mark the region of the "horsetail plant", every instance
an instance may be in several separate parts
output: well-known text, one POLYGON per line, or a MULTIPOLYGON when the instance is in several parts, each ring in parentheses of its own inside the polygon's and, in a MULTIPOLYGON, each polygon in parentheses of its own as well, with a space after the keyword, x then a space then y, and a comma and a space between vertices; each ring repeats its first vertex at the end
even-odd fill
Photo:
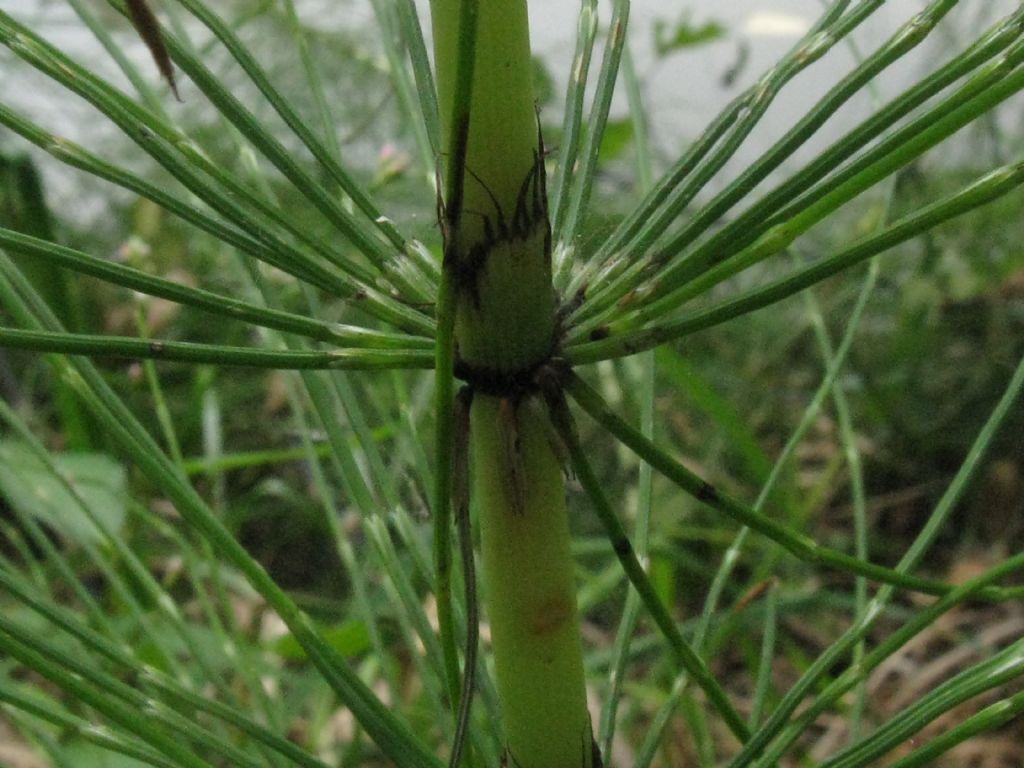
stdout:
MULTIPOLYGON (((46 40, 22 8, 0 9, 5 80, 36 77, 85 101, 135 146, 114 162, 39 123, 38 111, 8 88, 0 89, 0 148, 31 149, 27 169, 47 155, 176 217, 198 250, 213 253, 238 289, 199 287, 57 242, 59 232, 28 227, 0 207, 0 348, 47 353, 64 429, 95 452, 77 457, 51 449, 29 414, 0 400, 0 457, 39 485, 29 493, 14 473, 0 471, 0 488, 11 508, 0 553, 0 703, 17 734, 56 764, 76 764, 87 749, 158 767, 358 765, 595 768, 610 764, 625 721, 639 743, 630 760, 639 768, 655 764, 669 723, 682 711, 703 765, 767 766, 808 759, 802 742, 823 712, 845 711, 847 692, 866 697, 866 676, 954 609, 1021 598, 1022 556, 1012 555, 956 586, 918 571, 1024 389, 1022 359, 941 499, 896 567, 875 563, 866 548, 863 481, 841 373, 882 268, 878 255, 1017 190, 1024 181, 1024 160, 1008 161, 913 211, 896 209, 892 188, 901 169, 1024 91, 1024 10, 1019 6, 787 176, 779 173, 831 117, 950 20, 956 0, 934 0, 870 51, 787 131, 729 182, 707 193, 790 81, 853 37, 885 4, 882 0, 832 1, 804 36, 655 178, 640 87, 630 54, 629 0, 615 0, 605 28, 595 0, 583 0, 558 147, 547 147, 535 93, 526 0, 430 0, 433 62, 412 0, 372 0, 387 78, 423 177, 421 210, 433 194, 440 243, 420 242, 406 220, 391 218, 339 140, 327 71, 332 52, 302 21, 303 4, 293 0, 228 10, 202 0, 108 1, 143 40, 175 97, 212 104, 214 128, 197 126, 146 74, 153 63, 133 58, 92 3, 67 2, 119 70, 115 74, 46 40), (803 293, 828 370, 753 504, 707 479, 654 439, 656 362, 676 341, 803 293), (751 701, 741 701, 713 655, 712 623, 751 536, 763 539, 768 566, 786 560, 857 578, 843 630, 785 691, 771 676, 785 603, 769 579, 740 586, 766 598, 751 701), (225 516, 225 467, 262 465, 301 457, 331 549, 349 579, 348 623, 325 628, 246 550, 225 516), (292 451, 223 455, 216 384, 201 397, 204 456, 186 459, 164 379, 152 362, 195 364, 206 382, 210 365, 289 371, 282 387, 301 447, 292 451), (680 624, 649 550, 654 473, 708 510, 742 526, 723 556, 696 625, 680 624), (788 460, 830 397, 838 413, 853 490, 858 545, 853 553, 816 541, 791 509, 772 509, 788 460), (95 332, 52 295, 69 275, 87 277, 255 330, 188 341, 155 335, 140 310, 134 336, 95 332), (615 88, 626 90, 642 196, 595 246, 587 237, 615 88), (879 185, 886 189, 877 227, 807 263, 791 261, 809 231, 879 185), (636 531, 632 537, 589 447, 595 423, 602 438, 631 452, 641 467, 636 531), (278 18, 294 44, 314 119, 276 82, 246 24, 278 18), (568 481, 579 486, 601 529, 605 576, 581 586, 569 511, 568 481), (123 479, 99 496, 82 478, 83 469, 113 462, 100 448, 122 457, 174 509, 170 519, 120 493, 123 479), (813 293, 823 280, 869 263, 841 341, 833 346, 813 293), (624 582, 630 590, 609 660, 588 649, 580 617, 624 582), (156 427, 91 358, 142 359, 156 427), (624 708, 624 674, 653 647, 664 686, 647 694, 661 709, 624 708), (238 602, 278 617, 287 634, 272 647, 240 624, 238 602), (642 424, 637 428, 611 401, 640 358, 642 424), (175 555, 163 573, 139 555, 127 536, 160 539, 175 555), (221 69, 228 59, 254 90, 259 106, 248 106, 221 69), (910 614, 890 610, 898 589, 935 598, 910 614), (351 716, 351 734, 330 740, 326 723, 339 707, 351 716), (589 71, 599 37, 605 46, 595 81, 589 71), (292 674, 285 659, 316 672, 312 681, 292 674), (597 691, 601 715, 592 722, 587 691, 597 691), (431 544, 415 511, 429 507, 431 544), (150 174, 125 158, 131 153, 154 164, 150 174), (433 429, 433 457, 423 446, 423 428, 433 429), (656 633, 637 632, 641 609, 656 633), (607 686, 594 682, 593 669, 607 669, 607 686), (436 599, 436 626, 424 603, 436 599)), ((963 702, 1022 679, 1020 641, 994 648, 906 706, 890 724, 870 731, 855 707, 848 743, 834 745, 822 766, 868 767, 963 702)), ((1021 713, 1024 699, 1014 692, 900 756, 898 765, 920 765, 1021 713)))
MULTIPOLYGON (((478 503, 487 606, 508 760, 526 766, 592 765, 592 737, 587 705, 564 481, 551 428, 535 396, 537 371, 549 364, 556 346, 555 297, 551 279, 551 229, 548 216, 543 147, 534 97, 525 2, 484 3, 474 10, 469 4, 438 0, 432 8, 442 139, 448 148, 441 216, 445 241, 441 298, 438 305, 439 333, 451 335, 439 340, 437 376, 446 376, 454 359, 467 388, 462 402, 469 428, 456 431, 472 445, 463 455, 473 466, 472 492, 478 503), (445 354, 445 347, 454 343, 454 357, 445 354)), ((438 574, 445 574, 446 544, 438 543, 438 574)), ((468 501, 456 499, 462 515, 468 515, 468 501)), ((452 477, 466 474, 467 468, 454 467, 452 477)), ((448 506, 442 496, 434 510, 448 506)), ((451 399, 441 386, 437 397, 451 399)))

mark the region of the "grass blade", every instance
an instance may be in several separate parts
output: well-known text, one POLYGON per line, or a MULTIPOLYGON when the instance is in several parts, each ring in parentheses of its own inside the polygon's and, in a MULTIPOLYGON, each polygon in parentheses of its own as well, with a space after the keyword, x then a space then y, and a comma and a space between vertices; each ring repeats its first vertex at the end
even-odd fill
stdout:
MULTIPOLYGON (((992 441, 1024 389, 1024 358, 1022 358, 998 403, 983 426, 950 485, 914 542, 901 559, 895 570, 903 573, 915 567, 932 544, 966 489, 975 476, 992 441)), ((749 765, 784 728, 800 703, 834 662, 849 652, 874 624, 893 594, 891 586, 884 586, 850 628, 817 659, 781 701, 771 716, 731 764, 730 768, 749 765)), ((984 574, 950 590, 935 603, 919 613, 904 627, 867 655, 860 666, 850 669, 824 691, 804 716, 811 718, 851 687, 876 664, 880 662, 944 612, 970 598, 978 597, 984 589, 1002 577, 1024 567, 1024 554, 1007 559, 984 574)), ((768 766, 798 734, 791 732, 765 756, 768 766)))

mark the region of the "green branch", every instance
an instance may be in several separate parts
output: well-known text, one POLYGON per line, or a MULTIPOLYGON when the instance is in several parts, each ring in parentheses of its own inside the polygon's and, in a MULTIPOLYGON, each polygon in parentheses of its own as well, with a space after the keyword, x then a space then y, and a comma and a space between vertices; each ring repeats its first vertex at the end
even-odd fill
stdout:
POLYGON ((0 328, 0 347, 78 355, 161 360, 165 361, 292 370, 354 370, 429 369, 433 367, 433 356, 427 351, 363 350, 359 349, 316 352, 267 350, 229 346, 99 335, 73 334, 61 332, 0 328))
POLYGON ((667 639, 678 667, 686 671, 704 692, 736 737, 743 743, 750 738, 750 731, 740 714, 735 710, 725 692, 702 660, 684 639, 639 561, 627 534, 604 493, 601 481, 594 472, 579 441, 573 421, 563 397, 559 396, 548 398, 553 422, 570 455, 572 467, 605 531, 611 545, 630 581, 639 594, 655 623, 667 639))
POLYGON ((161 297, 181 304, 195 307, 220 316, 240 320, 344 347, 413 350, 428 350, 434 347, 430 338, 374 331, 358 326, 338 324, 260 306, 150 275, 140 270, 22 234, 0 227, 0 246, 14 253, 55 264, 147 295, 161 297))
MULTIPOLYGON (((470 116, 474 79, 479 8, 476 0, 461 0, 455 12, 441 15, 446 22, 456 24, 447 57, 438 56, 438 67, 451 66, 444 80, 452 90, 448 99, 439 97, 439 103, 450 108, 441 114, 447 142, 447 161, 443 178, 443 194, 439 208, 440 225, 445 238, 441 280, 436 306, 438 328, 435 355, 435 465, 433 499, 433 552, 440 641, 442 648, 448 693, 456 721, 462 720, 458 712, 469 703, 463 701, 452 599, 451 575, 452 567, 452 481, 454 477, 454 372, 456 353, 456 335, 457 291, 455 269, 458 257, 455 251, 461 215, 470 116)), ((461 743, 453 746, 452 763, 457 762, 461 754, 461 743)), ((436 25, 440 14, 432 7, 436 25)))
MULTIPOLYGON (((186 522, 229 562, 233 565, 278 614, 329 685, 378 746, 397 764, 438 768, 439 762, 401 720, 380 701, 340 654, 323 639, 309 618, 229 532, 216 514, 209 508, 90 363, 80 358, 58 359, 67 377, 107 431, 110 437, 153 483, 164 490, 186 522)), ((0 280, 0 292, 8 309, 27 324, 59 331, 61 325, 6 257, 0 254, 6 280, 0 280)), ((132 720, 138 720, 138 710, 132 709, 132 720)))
MULTIPOLYGON (((924 578, 917 577, 859 559, 839 551, 821 546, 805 535, 794 532, 786 526, 723 493, 678 462, 614 412, 593 389, 573 373, 565 387, 575 401, 593 418, 656 470, 691 496, 719 512, 773 540, 799 559, 817 565, 822 565, 863 576, 876 581, 931 595, 945 595, 953 589, 950 585, 924 578)), ((988 597, 1001 600, 1002 595, 989 592, 988 597)))
MULTIPOLYGON (((569 345, 565 353, 566 360, 574 365, 635 354, 778 302, 943 223, 1004 196, 1024 183, 1024 160, 992 171, 957 193, 897 221, 878 234, 863 239, 833 256, 817 261, 794 273, 762 287, 749 290, 726 302, 642 329, 617 331, 614 326, 608 329, 609 338, 569 345)), ((729 269, 745 267, 779 251, 785 244, 767 235, 746 251, 747 256, 727 264, 729 269)), ((1024 69, 1021 73, 1024 85, 1024 69)))

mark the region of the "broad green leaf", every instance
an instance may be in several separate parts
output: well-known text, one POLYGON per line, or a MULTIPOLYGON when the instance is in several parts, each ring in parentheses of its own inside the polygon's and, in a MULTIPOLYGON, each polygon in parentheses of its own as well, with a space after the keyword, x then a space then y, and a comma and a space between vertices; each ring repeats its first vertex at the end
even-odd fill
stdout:
MULTIPOLYGON (((349 620, 322 630, 322 635, 326 642, 339 653, 347 657, 362 653, 370 648, 370 640, 368 628, 365 622, 354 620, 349 620)), ((272 649, 285 659, 294 661, 307 659, 306 654, 298 642, 290 633, 283 636, 273 643, 272 649)))
POLYGON ((609 121, 601 138, 599 156, 602 161, 609 161, 617 158, 623 153, 633 140, 634 132, 634 126, 632 120, 628 119, 613 120, 609 121))
POLYGON ((123 466, 107 455, 88 453, 53 454, 53 461, 62 477, 57 477, 45 463, 21 443, 7 441, 0 444, 0 492, 10 504, 48 524, 64 538, 81 543, 101 540, 104 536, 92 519, 111 532, 119 531, 124 521, 126 476, 123 466))

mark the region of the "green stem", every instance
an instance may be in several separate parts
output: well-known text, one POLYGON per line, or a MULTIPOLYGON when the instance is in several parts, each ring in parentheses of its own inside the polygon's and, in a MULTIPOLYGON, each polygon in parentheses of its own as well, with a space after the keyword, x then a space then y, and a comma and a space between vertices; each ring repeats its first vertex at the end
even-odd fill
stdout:
POLYGON ((551 444, 552 429, 545 411, 529 393, 531 372, 550 357, 555 339, 554 293, 551 282, 551 231, 548 217, 543 149, 537 125, 525 0, 434 0, 431 4, 444 157, 445 193, 439 212, 445 240, 442 300, 438 302, 437 396, 439 473, 435 549, 442 634, 450 638, 450 500, 445 480, 460 468, 452 467, 451 384, 445 368, 454 361, 475 393, 470 413, 470 452, 482 543, 482 567, 508 765, 524 768, 592 768, 593 741, 587 708, 574 572, 562 474, 551 444), (454 339, 447 336, 447 322, 453 322, 454 339))
POLYGON ((442 128, 449 151, 445 160, 449 190, 445 197, 448 241, 456 292, 456 335, 462 360, 475 368, 502 374, 524 371, 542 361, 550 353, 554 323, 554 294, 551 286, 550 227, 548 220, 543 160, 535 109, 525 0, 493 1, 479 5, 473 66, 470 73, 458 71, 460 0, 434 0, 432 7, 442 128), (470 102, 453 111, 459 75, 473 77, 470 102), (464 142, 464 153, 453 151, 453 142, 464 142))
POLYGON ((472 458, 475 469, 473 491, 479 508, 483 577, 510 766, 529 768, 568 768, 591 765, 591 731, 586 705, 580 635, 564 486, 559 460, 552 450, 547 416, 532 397, 515 407, 510 400, 477 395, 471 408, 472 458))

